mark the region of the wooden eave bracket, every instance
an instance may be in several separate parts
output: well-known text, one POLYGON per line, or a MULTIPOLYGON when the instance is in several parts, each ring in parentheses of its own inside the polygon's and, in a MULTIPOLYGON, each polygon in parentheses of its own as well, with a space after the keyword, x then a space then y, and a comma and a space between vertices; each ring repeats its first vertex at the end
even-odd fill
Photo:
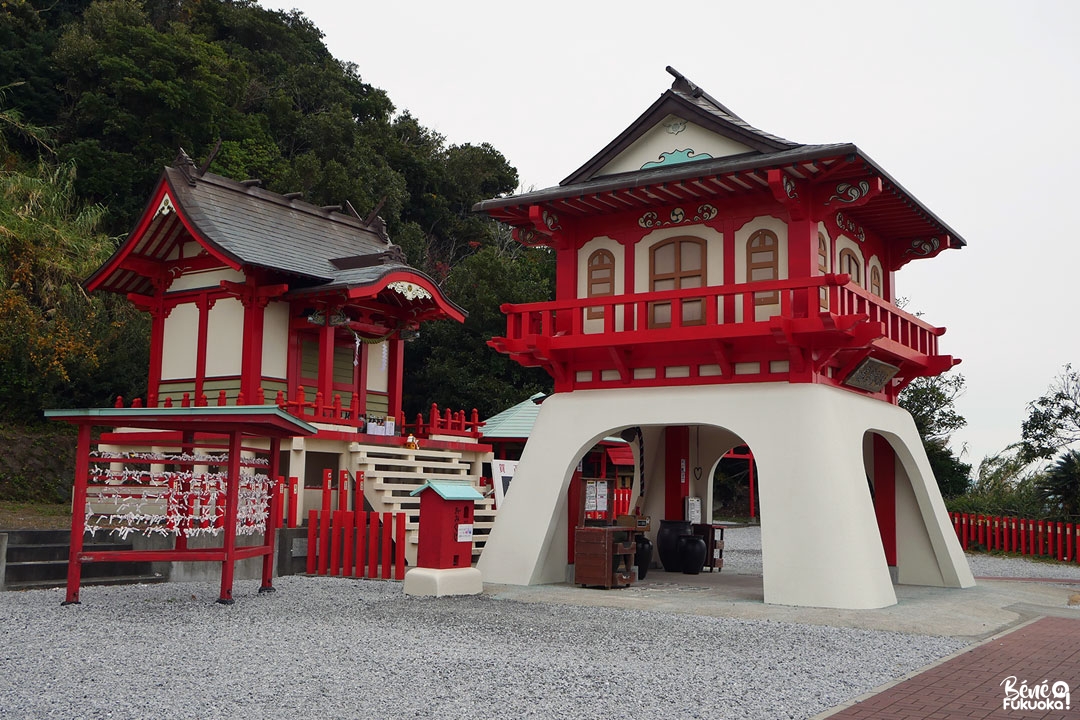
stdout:
POLYGON ((821 185, 817 188, 818 205, 831 209, 860 207, 879 195, 883 192, 883 180, 878 176, 870 176, 863 179, 852 179, 821 185))
POLYGON ((935 257, 943 251, 953 246, 953 239, 947 232, 933 235, 913 238, 905 238, 896 241, 897 250, 890 254, 894 260, 892 271, 898 270, 912 260, 935 257))
POLYGON ((556 249, 561 245, 563 228, 559 216, 552 210, 537 205, 533 205, 528 208, 528 215, 530 226, 518 226, 513 229, 512 236, 518 242, 527 246, 548 246, 556 249))
POLYGON ((779 169, 768 169, 767 174, 768 184, 774 198, 788 209, 791 220, 797 221, 806 219, 809 215, 808 208, 809 193, 807 183, 797 180, 787 173, 779 169))

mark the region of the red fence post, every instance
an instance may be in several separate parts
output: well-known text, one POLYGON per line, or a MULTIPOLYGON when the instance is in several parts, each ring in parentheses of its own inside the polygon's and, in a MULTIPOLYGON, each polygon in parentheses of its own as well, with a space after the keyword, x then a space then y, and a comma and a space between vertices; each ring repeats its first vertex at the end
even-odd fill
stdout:
POLYGON ((382 570, 381 577, 384 579, 389 579, 391 575, 392 551, 392 532, 393 528, 392 513, 385 511, 382 515, 383 522, 382 533, 382 570))
POLYGON ((307 574, 312 575, 316 573, 317 541, 316 531, 317 529, 317 514, 315 510, 310 510, 308 520, 308 536, 307 559, 306 570, 307 574))
POLYGON ((348 499, 349 489, 350 483, 348 470, 341 469, 339 473, 338 502, 338 509, 342 511, 347 510, 349 506, 348 499))
POLYGON ((293 528, 297 527, 298 504, 298 478, 294 476, 288 477, 288 527, 293 528))
POLYGON ((332 471, 329 469, 324 469, 323 474, 322 497, 321 499, 323 512, 329 514, 332 503, 332 471))
POLYGON ((1056 554, 1059 561, 1063 561, 1065 559, 1063 542, 1064 523, 1058 522, 1055 529, 1057 550, 1056 554))
POLYGON ((379 541, 378 533, 379 527, 379 517, 377 512, 372 512, 368 514, 368 572, 366 577, 373 578, 377 576, 378 561, 379 541))
POLYGON ((342 576, 353 576, 353 557, 352 552, 354 545, 353 533, 355 521, 354 520, 355 513, 350 511, 344 511, 343 518, 343 536, 342 559, 342 576))
POLYGON ((332 523, 330 537, 330 554, 329 575, 340 575, 341 563, 341 542, 342 538, 343 510, 335 510, 332 514, 332 523))
POLYGON ((355 566, 356 564, 355 576, 360 578, 365 577, 365 557, 364 553, 366 526, 366 517, 367 513, 358 509, 355 513, 356 530, 355 541, 355 566))
POLYGON ((396 544, 395 553, 394 578, 401 581, 404 577, 406 538, 406 516, 404 512, 395 513, 396 544))
POLYGON ((364 511, 364 480, 365 476, 364 471, 358 470, 355 475, 355 486, 353 498, 353 509, 358 512, 364 511))
POLYGON ((1015 553, 1017 550, 1017 518, 1014 517, 1010 519, 1011 531, 1011 536, 1010 551, 1015 553))
POLYGON ((1038 545, 1038 550, 1037 554, 1041 556, 1045 554, 1045 524, 1043 520, 1039 520, 1037 523, 1038 545))
POLYGON ((970 530, 969 515, 965 513, 961 515, 962 546, 966 552, 968 548, 970 530))
POLYGON ((330 533, 330 527, 331 517, 329 512, 322 512, 319 518, 319 541, 318 564, 317 571, 319 575, 326 575, 328 564, 330 533))

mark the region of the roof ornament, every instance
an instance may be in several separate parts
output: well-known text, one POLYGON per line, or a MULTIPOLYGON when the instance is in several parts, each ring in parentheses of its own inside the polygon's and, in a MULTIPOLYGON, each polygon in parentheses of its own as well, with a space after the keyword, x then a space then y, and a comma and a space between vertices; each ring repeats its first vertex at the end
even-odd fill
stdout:
POLYGON ((743 120, 724 105, 704 91, 704 89, 692 82, 681 73, 671 66, 667 66, 665 70, 675 78, 670 90, 687 95, 695 99, 703 98, 714 106, 733 118, 737 120, 743 120))
POLYGON ((178 154, 174 160, 174 165, 184 176, 192 187, 195 185, 195 163, 182 147, 180 147, 178 154))

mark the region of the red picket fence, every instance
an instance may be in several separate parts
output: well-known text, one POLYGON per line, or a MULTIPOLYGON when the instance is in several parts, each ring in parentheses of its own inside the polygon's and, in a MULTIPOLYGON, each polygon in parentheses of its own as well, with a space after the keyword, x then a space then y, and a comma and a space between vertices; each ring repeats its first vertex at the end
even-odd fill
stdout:
POLYGON ((308 520, 308 549, 306 573, 322 575, 403 580, 405 572, 405 513, 350 511, 343 510, 325 511, 310 510, 308 520))
POLYGON ((1024 555, 1049 557, 1064 562, 1080 562, 1076 556, 1080 550, 1080 524, 1011 517, 961 513, 948 513, 964 551, 977 544, 988 550, 996 550, 1024 555))

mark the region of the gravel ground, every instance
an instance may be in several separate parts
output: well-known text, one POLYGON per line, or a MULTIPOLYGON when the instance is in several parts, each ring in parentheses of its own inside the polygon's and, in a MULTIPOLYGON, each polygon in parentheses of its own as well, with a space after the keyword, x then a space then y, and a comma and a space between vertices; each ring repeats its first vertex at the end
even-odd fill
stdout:
MULTIPOLYGON (((245 714, 263 718, 519 718, 808 718, 951 653, 967 644, 960 639, 770 621, 696 616, 653 611, 524 603, 487 596, 437 599, 404 597, 399 583, 299 577, 279 578, 277 594, 257 595, 257 581, 237 583, 235 606, 216 605, 217 583, 174 583, 161 585, 83 588, 83 605, 61 608, 62 590, 0 593, 0 718, 225 718, 245 714)), ((969 554, 976 576, 1080 578, 1080 567, 969 554)), ((755 527, 728 531, 724 573, 761 573, 760 533, 755 527)))
POLYGON ((298 577, 281 578, 277 594, 257 596, 257 582, 238 583, 235 606, 216 605, 216 584, 199 583, 83 588, 83 605, 61 608, 62 591, 0 592, 4 631, 0 638, 0 718, 227 718, 242 714, 263 718, 489 718, 807 718, 963 647, 956 639, 827 627, 591 607, 554 606, 478 597, 430 599, 404 597, 399 583, 298 577))

